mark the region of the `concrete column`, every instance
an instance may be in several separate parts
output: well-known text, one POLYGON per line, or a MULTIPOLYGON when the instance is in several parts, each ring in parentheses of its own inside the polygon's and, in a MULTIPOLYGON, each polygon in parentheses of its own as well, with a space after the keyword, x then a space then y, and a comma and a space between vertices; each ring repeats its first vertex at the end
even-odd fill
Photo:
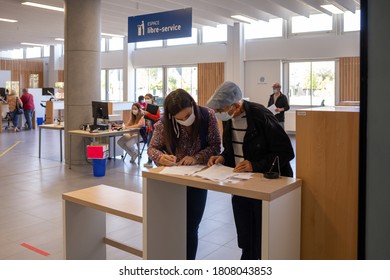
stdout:
MULTIPOLYGON (((65 0, 65 40, 64 44, 65 48, 64 60, 65 98, 65 131, 79 129, 81 124, 92 122, 92 112, 91 101, 96 100, 100 100, 100 71, 101 67, 100 58, 101 8, 101 0, 65 0)), ((72 165, 85 163, 85 147, 81 137, 72 137, 72 152, 69 148, 69 136, 66 132, 65 137, 65 150, 66 162, 68 163, 70 152, 72 153, 72 165)))
POLYGON ((227 47, 227 59, 225 67, 225 80, 232 81, 239 85, 245 96, 244 81, 244 46, 243 23, 235 23, 233 27, 228 26, 227 47))

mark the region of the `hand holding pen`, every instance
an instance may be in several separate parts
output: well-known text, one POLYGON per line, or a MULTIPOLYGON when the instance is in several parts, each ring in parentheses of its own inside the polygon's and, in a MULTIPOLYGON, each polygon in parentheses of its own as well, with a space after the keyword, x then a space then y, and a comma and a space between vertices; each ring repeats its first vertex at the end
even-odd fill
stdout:
POLYGON ((161 165, 168 166, 172 166, 177 165, 176 160, 176 156, 167 154, 164 150, 163 153, 160 157, 159 160, 159 164, 161 165))

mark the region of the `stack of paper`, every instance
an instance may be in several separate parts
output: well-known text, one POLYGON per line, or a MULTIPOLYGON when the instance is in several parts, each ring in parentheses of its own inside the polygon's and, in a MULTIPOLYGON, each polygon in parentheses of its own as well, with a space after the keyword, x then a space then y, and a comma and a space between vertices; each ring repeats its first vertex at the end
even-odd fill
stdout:
POLYGON ((236 179, 242 179, 246 180, 252 178, 253 174, 254 173, 239 173, 233 172, 233 168, 227 167, 223 165, 217 164, 194 174, 192 175, 199 177, 215 181, 225 181, 229 179, 235 178, 236 179))
POLYGON ((233 172, 233 168, 227 167, 221 164, 217 164, 207 168, 205 165, 179 166, 166 167, 160 172, 161 174, 180 175, 194 176, 214 181, 223 181, 232 183, 236 183, 240 180, 247 180, 253 177, 253 173, 247 173, 249 172, 241 173, 233 172))
POLYGON ((180 175, 191 175, 201 170, 207 166, 203 165, 189 165, 191 166, 179 165, 181 166, 176 166, 166 167, 160 172, 161 174, 180 175))

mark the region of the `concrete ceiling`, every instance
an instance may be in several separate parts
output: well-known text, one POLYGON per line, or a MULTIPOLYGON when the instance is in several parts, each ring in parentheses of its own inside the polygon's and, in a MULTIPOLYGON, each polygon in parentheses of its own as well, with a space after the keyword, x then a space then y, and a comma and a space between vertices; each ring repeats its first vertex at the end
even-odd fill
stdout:
MULTIPOLYGON (((331 13, 321 8, 322 4, 333 4, 345 11, 355 12, 356 9, 360 9, 360 0, 144 0, 140 1, 130 0, 102 0, 102 32, 125 35, 127 34, 127 18, 131 16, 172 10, 189 7, 193 7, 193 26, 198 27, 206 25, 213 26, 220 24, 234 25, 235 20, 231 19, 231 15, 239 14, 266 21, 276 17, 288 19, 292 16, 301 15, 306 17, 311 14, 320 12, 329 14, 331 13)), ((53 39, 64 37, 64 12, 46 10, 22 5, 23 0, 0 0, 0 18, 17 19, 17 23, 0 22, 0 50, 6 50, 23 47, 20 42, 30 42, 50 45, 59 43, 53 39)), ((35 2, 60 7, 64 6, 64 0, 32 0, 35 2)))

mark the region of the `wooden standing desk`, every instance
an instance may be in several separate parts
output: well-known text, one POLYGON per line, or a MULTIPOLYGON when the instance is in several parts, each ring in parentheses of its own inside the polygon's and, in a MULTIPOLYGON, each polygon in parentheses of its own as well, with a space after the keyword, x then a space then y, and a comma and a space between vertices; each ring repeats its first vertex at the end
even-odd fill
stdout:
MULTIPOLYGON (((83 137, 93 138, 92 139, 92 141, 95 142, 97 138, 114 136, 114 137, 128 133, 136 132, 139 134, 140 129, 138 128, 133 128, 131 129, 127 129, 116 131, 118 130, 106 131, 100 131, 96 133, 90 133, 89 131, 79 130, 72 130, 68 131, 70 137, 69 138, 69 147, 70 151, 69 158, 69 169, 71 169, 71 165, 72 143, 72 135, 83 137)), ((140 164, 140 142, 139 135, 137 139, 138 157, 138 164, 140 164)), ((116 151, 115 146, 116 148, 115 138, 114 140, 114 156, 116 151)))
POLYGON ((143 171, 143 204, 144 210, 143 237, 144 259, 186 259, 186 186, 200 188, 262 200, 262 259, 300 259, 300 235, 301 195, 301 179, 284 177, 273 180, 264 179, 263 174, 256 173, 254 178, 235 184, 221 183, 190 176, 183 176, 159 174, 163 167, 159 167, 143 171))
POLYGON ((63 157, 62 148, 62 132, 64 129, 64 125, 50 124, 39 125, 39 158, 41 158, 41 130, 44 129, 59 130, 60 134, 60 161, 62 162, 63 157))
POLYGON ((54 123, 55 115, 55 111, 58 110, 58 116, 60 120, 62 118, 61 111, 65 110, 64 109, 64 102, 63 100, 59 100, 57 101, 47 101, 46 104, 46 110, 45 108, 46 114, 46 119, 45 123, 48 124, 52 124, 54 123))

